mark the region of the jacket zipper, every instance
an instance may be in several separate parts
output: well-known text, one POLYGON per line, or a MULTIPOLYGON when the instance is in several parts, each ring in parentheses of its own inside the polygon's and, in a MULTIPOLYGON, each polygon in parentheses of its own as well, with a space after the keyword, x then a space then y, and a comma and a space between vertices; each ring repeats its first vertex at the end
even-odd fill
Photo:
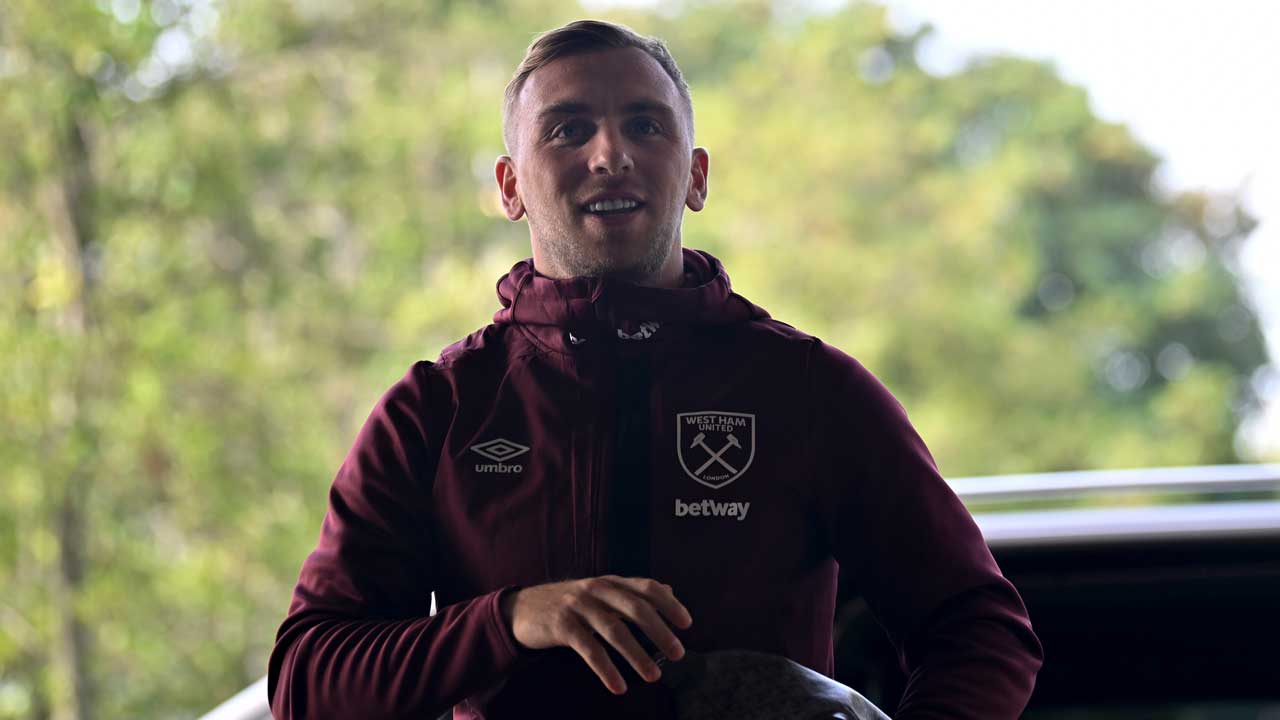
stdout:
POLYGON ((605 409, 611 407, 615 400, 615 391, 611 384, 612 374, 612 356, 606 358, 602 347, 595 357, 592 381, 596 388, 595 399, 592 410, 593 424, 589 446, 588 481, 589 511, 586 526, 589 554, 587 558, 587 577, 593 577, 603 574, 598 529, 604 512, 605 486, 608 469, 606 459, 614 431, 613 419, 605 409))
POLYGON ((605 440, 611 429, 607 424, 609 418, 604 411, 612 400, 612 389, 601 379, 609 377, 605 349, 597 336, 578 341, 579 380, 587 389, 581 392, 579 408, 583 421, 576 434, 577 442, 574 458, 576 476, 581 479, 574 487, 575 495, 572 499, 575 509, 574 543, 575 547, 574 562, 579 577, 591 577, 600 575, 596 531, 601 513, 601 505, 605 440))

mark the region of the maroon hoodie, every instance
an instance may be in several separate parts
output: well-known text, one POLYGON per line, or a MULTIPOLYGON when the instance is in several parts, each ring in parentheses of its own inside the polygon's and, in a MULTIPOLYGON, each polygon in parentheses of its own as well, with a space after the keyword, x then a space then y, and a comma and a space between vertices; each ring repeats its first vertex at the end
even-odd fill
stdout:
POLYGON ((375 405, 333 481, 318 546, 306 559, 269 662, 269 698, 276 718, 434 718, 453 705, 455 718, 670 717, 671 698, 665 685, 645 683, 615 654, 629 691, 614 697, 573 650, 530 651, 518 645, 498 608, 502 594, 539 583, 607 574, 652 577, 670 585, 694 618, 690 629, 674 631, 689 650, 746 649, 780 654, 831 677, 837 571, 849 573, 897 650, 909 679, 897 718, 1017 718, 1031 693, 1043 654, 1019 594, 1001 573, 972 518, 944 480, 900 403, 865 367, 843 352, 776 319, 734 292, 717 258, 685 248, 685 287, 665 290, 594 278, 555 280, 536 274, 529 259, 517 264, 497 285, 502 307, 489 325, 444 350, 437 362, 418 361, 375 405), (433 590, 439 610, 429 616, 433 590))

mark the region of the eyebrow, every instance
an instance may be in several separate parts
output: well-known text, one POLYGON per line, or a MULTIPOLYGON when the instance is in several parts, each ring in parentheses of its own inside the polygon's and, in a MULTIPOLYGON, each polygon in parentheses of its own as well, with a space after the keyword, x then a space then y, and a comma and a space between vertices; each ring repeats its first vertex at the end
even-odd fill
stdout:
MULTIPOLYGON (((576 114, 589 112, 593 109, 589 104, 575 100, 561 100, 547 106, 538 113, 537 119, 540 124, 551 116, 576 114)), ((623 112, 630 113, 652 112, 674 118, 674 110, 665 103, 654 100, 637 100, 623 106, 623 112)))

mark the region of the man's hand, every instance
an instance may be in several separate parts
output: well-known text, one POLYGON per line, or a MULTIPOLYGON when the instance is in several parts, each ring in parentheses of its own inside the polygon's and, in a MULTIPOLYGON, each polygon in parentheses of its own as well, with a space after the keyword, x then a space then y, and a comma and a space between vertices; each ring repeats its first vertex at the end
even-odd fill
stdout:
POLYGON ((684 630, 693 623, 688 611, 675 597, 671 587, 651 579, 608 575, 523 588, 504 596, 501 609, 518 643, 531 650, 563 646, 575 649, 613 694, 626 693, 626 684, 603 646, 593 634, 597 634, 620 652, 642 678, 654 683, 660 676, 659 668, 643 649, 624 621, 634 623, 669 659, 678 660, 684 655, 683 646, 667 625, 667 621, 684 630))

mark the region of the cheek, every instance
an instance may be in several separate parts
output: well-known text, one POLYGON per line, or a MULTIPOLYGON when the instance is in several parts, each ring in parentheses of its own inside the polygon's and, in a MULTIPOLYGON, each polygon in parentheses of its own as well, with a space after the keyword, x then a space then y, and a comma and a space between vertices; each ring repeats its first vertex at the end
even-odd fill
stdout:
POLYGON ((553 200, 567 196, 572 197, 576 188, 566 173, 558 172, 552 167, 547 172, 539 177, 538 188, 538 195, 553 200))

